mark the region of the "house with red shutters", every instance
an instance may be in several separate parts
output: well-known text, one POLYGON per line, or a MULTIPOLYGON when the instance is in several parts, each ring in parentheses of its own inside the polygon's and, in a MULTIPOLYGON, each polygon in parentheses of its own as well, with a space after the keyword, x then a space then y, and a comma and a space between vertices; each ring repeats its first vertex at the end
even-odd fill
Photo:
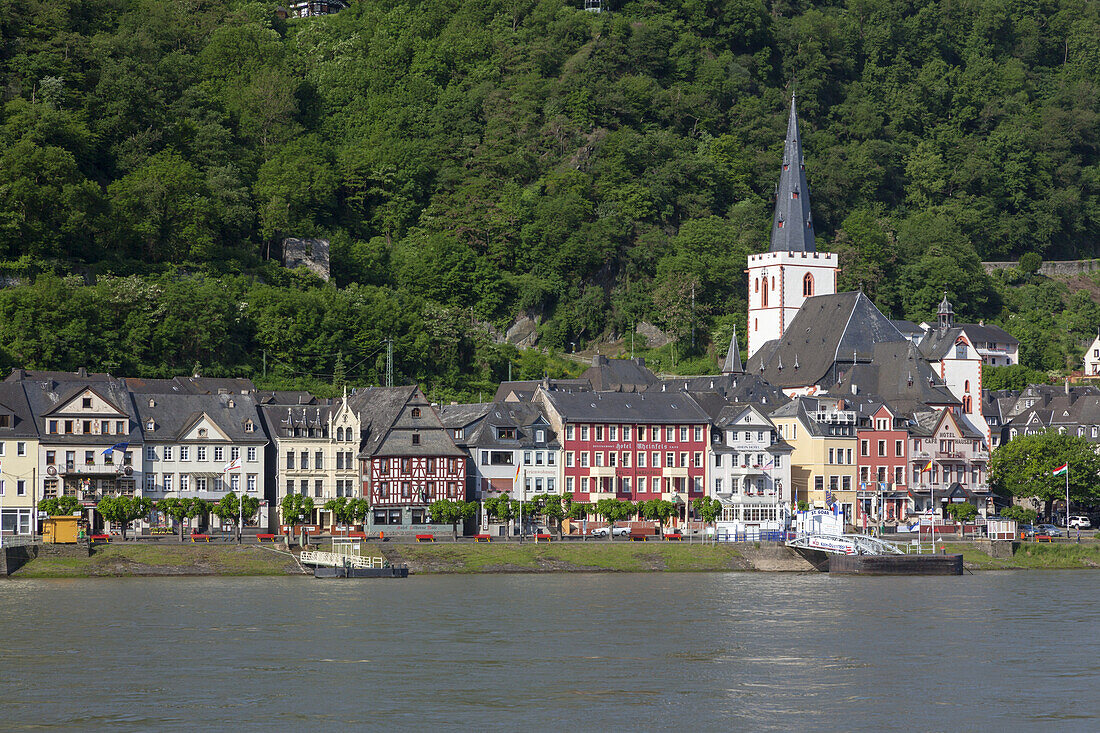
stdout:
POLYGON ((680 504, 681 520, 690 516, 690 502, 706 493, 710 416, 686 391, 609 392, 548 390, 540 387, 534 397, 545 408, 547 417, 562 446, 563 491, 578 503, 592 503, 607 498, 635 501, 664 499, 680 504))
POLYGON ((436 499, 466 500, 467 456, 455 444, 435 409, 418 386, 376 387, 358 390, 348 397, 349 407, 361 417, 361 437, 359 459, 363 495, 372 505, 366 529, 373 532, 430 532, 439 527, 431 525, 428 508, 436 499))

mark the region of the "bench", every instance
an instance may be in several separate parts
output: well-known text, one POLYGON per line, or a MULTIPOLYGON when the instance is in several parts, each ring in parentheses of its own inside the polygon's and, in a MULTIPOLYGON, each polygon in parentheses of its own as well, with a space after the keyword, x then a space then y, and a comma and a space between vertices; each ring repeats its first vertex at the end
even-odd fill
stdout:
POLYGON ((211 539, 211 536, 207 534, 194 534, 190 535, 192 543, 199 541, 201 541, 209 543, 211 539))
POLYGON ((664 534, 664 541, 682 541, 682 534, 664 534))
POLYGON ((632 531, 629 535, 629 540, 632 542, 643 542, 647 541, 648 533, 641 531, 632 531))
POLYGON ((552 535, 547 533, 536 533, 534 536, 535 543, 537 543, 541 540, 548 542, 552 542, 552 535))
POLYGON ((415 537, 416 542, 434 542, 434 534, 416 534, 415 537))
POLYGON ((262 543, 265 539, 270 541, 274 543, 276 539, 276 534, 270 534, 262 533, 256 535, 258 541, 262 543))
POLYGON ((366 541, 367 537, 366 533, 362 531, 356 532, 348 532, 346 535, 347 538, 352 539, 360 539, 366 541))
POLYGON ((110 535, 106 534, 93 534, 88 537, 91 542, 101 541, 110 543, 110 535))
POLYGON ((477 534, 474 538, 475 542, 491 542, 491 535, 487 534, 477 534))
POLYGON ((1034 538, 1036 542, 1043 542, 1052 543, 1053 539, 1051 535, 1041 534, 1036 534, 1034 538))

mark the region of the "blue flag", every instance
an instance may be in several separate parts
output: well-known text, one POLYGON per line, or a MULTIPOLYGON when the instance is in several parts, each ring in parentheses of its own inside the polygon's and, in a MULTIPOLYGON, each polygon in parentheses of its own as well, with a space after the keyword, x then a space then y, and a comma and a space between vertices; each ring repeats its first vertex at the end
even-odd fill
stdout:
POLYGON ((108 448, 103 451, 103 455, 113 455, 113 450, 119 450, 125 452, 128 447, 128 441, 123 443, 118 443, 108 448))

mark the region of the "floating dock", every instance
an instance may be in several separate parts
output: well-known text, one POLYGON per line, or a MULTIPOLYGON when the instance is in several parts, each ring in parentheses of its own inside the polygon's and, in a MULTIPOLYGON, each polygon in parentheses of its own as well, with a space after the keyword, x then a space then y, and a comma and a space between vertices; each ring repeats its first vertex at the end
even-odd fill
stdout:
POLYGON ((314 571, 314 578, 407 578, 409 574, 407 566, 397 567, 369 567, 315 566, 314 571))
POLYGON ((895 554, 879 555, 852 555, 830 554, 828 558, 828 572, 838 574, 871 575, 962 575, 964 571, 962 554, 933 555, 929 554, 899 555, 895 554))

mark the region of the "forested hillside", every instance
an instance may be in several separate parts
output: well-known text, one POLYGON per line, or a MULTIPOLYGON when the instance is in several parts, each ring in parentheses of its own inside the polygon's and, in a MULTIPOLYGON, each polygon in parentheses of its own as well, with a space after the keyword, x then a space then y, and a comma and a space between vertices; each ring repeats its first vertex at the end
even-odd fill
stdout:
POLYGON ((744 257, 765 248, 791 92, 798 96, 818 248, 841 253, 841 288, 863 287, 892 317, 928 319, 945 289, 962 317, 999 322, 1021 339, 1024 363, 1038 369, 1066 369, 1100 322, 1100 309, 1087 293, 1030 273, 1033 264, 988 278, 981 259, 1093 257, 1100 251, 1100 3, 1095 0, 604 1, 611 13, 584 13, 579 0, 361 0, 333 16, 283 21, 272 3, 204 0, 0 0, 0 266, 11 286, 0 291, 0 366, 105 368, 123 374, 261 373, 264 367, 279 378, 381 380, 385 338, 393 337, 397 381, 421 380, 439 396, 475 395, 506 375, 510 358, 518 376, 539 376, 557 362, 493 343, 488 327, 503 331, 520 312, 540 316, 539 345, 565 350, 651 321, 678 338, 677 352, 699 364, 745 315, 744 257), (324 236, 332 242, 332 284, 267 259, 285 236, 324 236))

